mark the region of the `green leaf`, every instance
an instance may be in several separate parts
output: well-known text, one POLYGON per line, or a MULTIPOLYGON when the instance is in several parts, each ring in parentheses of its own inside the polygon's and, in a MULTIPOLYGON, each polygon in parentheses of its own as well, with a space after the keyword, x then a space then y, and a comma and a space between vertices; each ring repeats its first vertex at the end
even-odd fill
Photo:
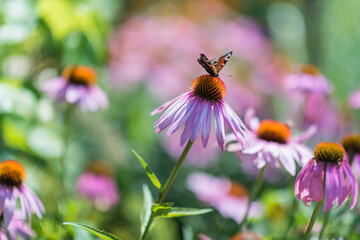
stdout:
POLYGON ((160 182, 154 173, 146 163, 140 155, 135 152, 135 150, 131 149, 133 150, 131 150, 140 162, 144 169, 145 169, 148 176, 156 188, 157 187, 160 190, 158 191, 162 191, 162 187, 160 182))
POLYGON ((73 223, 69 222, 64 222, 63 225, 69 225, 80 228, 89 232, 102 239, 107 240, 121 240, 121 239, 110 233, 108 233, 102 230, 99 230, 95 228, 82 224, 73 223))
POLYGON ((199 209, 193 208, 182 208, 174 207, 170 209, 163 215, 158 215, 158 217, 167 218, 172 218, 177 217, 188 216, 199 215, 211 212, 214 210, 210 208, 199 209))
POLYGON ((146 226, 149 220, 151 214, 151 210, 153 202, 153 198, 149 188, 145 183, 143 186, 144 203, 143 206, 144 208, 140 218, 141 218, 141 235, 144 233, 146 226))
POLYGON ((168 214, 168 213, 171 209, 174 204, 173 202, 167 202, 165 203, 159 203, 153 204, 151 209, 155 216, 163 216, 168 214))

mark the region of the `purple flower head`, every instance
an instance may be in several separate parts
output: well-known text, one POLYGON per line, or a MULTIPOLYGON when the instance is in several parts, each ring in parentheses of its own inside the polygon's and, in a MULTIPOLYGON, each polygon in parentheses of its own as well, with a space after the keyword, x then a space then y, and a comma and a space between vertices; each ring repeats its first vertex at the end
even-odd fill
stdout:
POLYGON ((350 106, 355 109, 359 109, 360 107, 360 90, 355 91, 351 96, 350 95, 349 102, 350 106))
MULTIPOLYGON (((252 141, 250 147, 242 150, 240 143, 230 143, 228 147, 228 151, 242 151, 243 154, 256 154, 253 160, 254 166, 259 169, 263 167, 268 163, 275 167, 279 168, 281 163, 286 170, 292 175, 295 176, 296 169, 295 160, 302 167, 312 155, 309 147, 302 145, 302 143, 312 136, 316 132, 316 127, 314 126, 309 127, 306 131, 299 135, 293 137, 291 130, 286 124, 272 120, 264 120, 260 122, 258 118, 255 116, 255 112, 253 109, 249 109, 245 115, 245 121, 252 133, 252 141)), ((230 134, 227 137, 227 141, 232 141, 236 140, 234 136, 230 134)))
MULTIPOLYGON (((19 239, 16 237, 20 236, 22 239, 29 240, 30 238, 31 237, 35 237, 36 235, 34 231, 21 219, 21 214, 19 211, 15 211, 13 217, 10 221, 6 229, 8 236, 7 235, 1 227, 0 230, 0 239, 3 240, 15 240, 19 239), (10 238, 7 237, 9 236, 10 238)), ((3 214, 2 216, 0 218, 3 218, 3 214)))
POLYGON ((169 127, 166 135, 170 135, 180 128, 185 123, 185 128, 181 136, 180 145, 182 146, 189 140, 194 142, 201 128, 202 144, 204 148, 207 146, 210 134, 212 117, 213 114, 215 125, 217 142, 221 150, 225 152, 225 136, 226 124, 230 129, 243 149, 247 144, 247 136, 248 130, 241 120, 231 108, 224 100, 226 93, 226 89, 225 85, 220 78, 208 75, 202 75, 194 80, 192 84, 191 91, 185 93, 169 101, 160 107, 154 110, 151 115, 162 112, 167 109, 157 121, 154 125, 156 128, 155 132, 158 133, 169 127))
POLYGON ((319 93, 323 95, 327 95, 331 93, 333 88, 332 84, 328 80, 327 78, 323 76, 317 67, 309 64, 304 64, 300 72, 288 75, 285 79, 285 84, 286 88, 290 90, 301 91, 307 93, 319 93))
POLYGON ((95 70, 90 67, 77 65, 75 66, 69 66, 64 69, 61 77, 55 78, 45 82, 43 86, 43 90, 51 96, 54 100, 61 102, 65 101, 71 104, 79 105, 82 111, 96 111, 101 108, 104 108, 108 106, 108 101, 107 97, 103 91, 96 85, 97 80, 97 76, 95 70))
POLYGON ((80 175, 77 181, 77 188, 79 192, 82 196, 90 201, 96 208, 100 210, 105 211, 109 209, 117 204, 119 200, 119 194, 117 185, 115 181, 112 176, 112 172, 106 164, 102 162, 95 161, 89 165, 86 171, 80 175))
POLYGON ((334 143, 325 142, 318 144, 314 151, 314 156, 304 167, 299 173, 295 181, 295 193, 297 198, 302 200, 305 205, 309 206, 312 201, 317 202, 322 201, 325 197, 325 203, 324 212, 328 211, 335 204, 336 200, 338 204, 337 208, 341 206, 347 199, 351 197, 350 209, 353 209, 357 201, 358 192, 358 188, 356 180, 352 172, 349 164, 345 156, 345 150, 341 145, 334 143))
POLYGON ((345 150, 347 154, 346 157, 348 159, 349 163, 352 167, 353 170, 356 177, 359 178, 360 174, 360 135, 358 134, 346 134, 342 139, 341 143, 345 150))
MULTIPOLYGON (((187 180, 187 185, 190 190, 196 194, 197 198, 203 202, 212 206, 218 210, 223 217, 227 218, 231 218, 238 223, 242 222, 245 215, 248 202, 248 192, 246 188, 239 183, 233 182, 226 178, 217 178, 207 174, 199 172, 190 175, 187 180)), ((257 216, 261 215, 262 210, 261 205, 257 202, 252 203, 250 210, 250 216, 257 216)))
POLYGON ((14 212, 16 208, 16 201, 18 197, 20 200, 21 210, 21 214, 24 221, 28 219, 31 220, 31 215, 33 211, 40 218, 42 218, 42 213, 45 212, 44 206, 32 190, 27 187, 24 183, 26 176, 25 170, 21 164, 16 161, 12 160, 7 160, 0 163, 0 208, 3 212, 3 224, 6 228, 10 223, 14 215, 14 212))

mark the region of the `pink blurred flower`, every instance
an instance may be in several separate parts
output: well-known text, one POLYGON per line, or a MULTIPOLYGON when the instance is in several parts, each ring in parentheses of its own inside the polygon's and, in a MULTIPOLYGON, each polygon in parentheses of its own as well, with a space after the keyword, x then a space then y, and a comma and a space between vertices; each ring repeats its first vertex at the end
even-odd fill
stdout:
MULTIPOLYGON (((316 126, 311 126, 303 133, 297 136, 292 136, 291 130, 286 124, 272 120, 264 120, 260 122, 258 118, 255 116, 255 112, 253 109, 249 109, 245 115, 245 120, 246 124, 250 129, 252 133, 252 141, 250 146, 243 151, 239 143, 230 143, 228 147, 228 151, 241 151, 245 154, 257 154, 256 158, 253 161, 255 167, 260 169, 268 163, 275 167, 280 167, 279 161, 289 173, 294 176, 296 169, 295 160, 302 167, 312 155, 310 148, 302 144, 314 134, 316 130, 316 126)), ((228 142, 236 140, 232 134, 231 134, 226 137, 228 142)))
POLYGON ((285 83, 287 89, 292 90, 301 91, 307 93, 319 93, 323 95, 327 95, 331 93, 333 88, 331 82, 325 77, 324 77, 316 66, 305 64, 299 73, 289 74, 291 75, 286 76, 285 83))
POLYGON ((107 97, 103 91, 96 85, 97 79, 96 73, 93 68, 90 67, 77 65, 78 66, 69 66, 64 69, 61 77, 56 78, 46 81, 43 85, 43 90, 56 100, 56 101, 63 102, 65 101, 71 104, 79 105, 82 111, 96 111, 101 108, 104 108, 108 106, 108 101, 107 97))
MULTIPOLYGON (((138 15, 131 18, 116 29, 109 41, 109 47, 110 59, 109 64, 114 83, 120 89, 132 89, 140 83, 145 83, 155 97, 163 100, 180 93, 189 83, 183 79, 192 79, 195 73, 203 70, 194 57, 203 52, 208 56, 218 57, 226 51, 233 51, 232 61, 236 64, 228 67, 224 74, 232 75, 228 82, 229 86, 229 96, 228 100, 237 112, 250 107, 258 108, 264 104, 263 93, 279 87, 278 81, 283 78, 282 68, 275 59, 275 54, 270 42, 256 22, 246 17, 240 17, 230 20, 221 19, 229 14, 223 16, 202 22, 193 21, 179 15, 156 16, 138 15)), ((204 6, 200 9, 209 8, 209 1, 198 1, 194 3, 204 6)), ((216 10, 217 15, 219 7, 226 4, 217 1, 216 10)))
MULTIPOLYGON (((203 202, 212 206, 218 210, 224 218, 231 218, 238 223, 242 222, 246 212, 248 201, 248 192, 246 188, 238 183, 230 181, 229 179, 223 177, 219 178, 200 172, 197 172, 190 175, 187 180, 187 186, 191 191, 195 193, 196 197, 203 202)), ((250 208, 250 216, 256 217, 260 215, 262 211, 261 206, 258 202, 253 202, 250 208)))
MULTIPOLYGON (((3 240, 17 240, 19 235, 22 239, 29 240, 31 236, 32 237, 35 237, 36 235, 34 231, 21 219, 21 214, 19 211, 15 211, 13 218, 10 221, 6 229, 10 238, 8 238, 8 237, 4 231, 4 229, 0 228, 0 239, 3 240)), ((2 215, 1 218, 3 217, 2 215)))
POLYGON ((96 161, 90 164, 85 172, 81 174, 77 180, 77 189, 82 196, 90 201, 96 208, 100 210, 105 211, 116 205, 118 203, 120 194, 116 183, 112 176, 112 172, 108 166, 105 163, 96 161))
POLYGON ((160 107, 154 110, 151 114, 160 113, 166 109, 165 113, 160 117, 154 125, 156 128, 155 132, 158 133, 169 127, 167 134, 170 135, 180 128, 185 123, 185 128, 181 136, 180 145, 182 146, 189 140, 194 142, 201 128, 201 135, 203 147, 207 146, 210 134, 212 115, 213 112, 214 118, 217 142, 221 150, 225 151, 225 129, 227 124, 243 149, 247 144, 247 139, 246 135, 248 131, 246 127, 241 120, 231 108, 224 100, 226 93, 226 87, 220 78, 207 75, 202 75, 194 80, 190 91, 183 94, 166 103, 160 107))
POLYGON ((24 168, 19 162, 12 160, 7 160, 0 163, 0 209, 3 209, 3 224, 5 228, 9 226, 12 218, 13 218, 16 207, 16 201, 18 197, 20 199, 21 213, 23 220, 31 219, 31 213, 34 212, 40 218, 42 218, 42 213, 45 212, 44 206, 32 190, 27 187, 24 183, 26 177, 26 173, 24 168))
POLYGON ((310 205, 311 201, 318 202, 322 200, 325 196, 325 203, 324 212, 328 211, 334 205, 337 200, 338 204, 337 209, 345 202, 345 200, 351 197, 351 204, 350 208, 353 209, 357 201, 358 193, 358 188, 356 180, 352 172, 349 164, 345 158, 345 150, 340 144, 325 142, 319 144, 314 151, 314 158, 311 158, 310 160, 300 172, 296 178, 295 185, 295 193, 297 198, 302 200, 306 207, 310 205))
POLYGON ((359 109, 360 107, 360 90, 355 91, 351 96, 350 95, 349 102, 350 106, 355 109, 359 109))
POLYGON ((314 94, 307 94, 305 97, 305 108, 304 123, 303 127, 305 129, 312 125, 316 125, 318 129, 315 139, 319 140, 339 139, 343 133, 344 129, 345 122, 342 118, 341 112, 340 112, 327 96, 322 95, 313 93, 314 94), (331 131, 328 130, 331 129, 331 131))

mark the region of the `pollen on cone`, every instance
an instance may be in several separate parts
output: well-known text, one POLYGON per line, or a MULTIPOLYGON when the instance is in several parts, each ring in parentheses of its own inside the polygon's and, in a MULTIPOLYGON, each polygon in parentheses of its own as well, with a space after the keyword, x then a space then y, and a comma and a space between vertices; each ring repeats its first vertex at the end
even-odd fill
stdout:
POLYGON ((324 142, 319 144, 318 144, 314 151, 314 155, 315 157, 318 161, 327 162, 339 162, 343 160, 345 156, 345 151, 343 147, 339 144, 334 143, 330 142, 324 142))
POLYGON ((2 184, 8 186, 19 186, 25 181, 26 175, 25 169, 23 167, 20 163, 14 160, 6 160, 8 161, 1 162, 0 165, 0 184, 2 184))
POLYGON ((269 141, 281 143, 287 143, 289 138, 291 137, 291 131, 287 125, 283 123, 271 120, 262 120, 257 131, 257 133, 258 137, 264 140, 269 141))

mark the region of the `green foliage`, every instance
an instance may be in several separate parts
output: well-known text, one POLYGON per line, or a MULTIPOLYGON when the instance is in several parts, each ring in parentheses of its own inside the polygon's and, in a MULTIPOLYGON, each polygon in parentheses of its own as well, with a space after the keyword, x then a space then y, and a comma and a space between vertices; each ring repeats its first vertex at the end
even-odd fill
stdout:
POLYGON ((149 220, 151 214, 151 210, 153 202, 153 199, 150 190, 146 184, 144 184, 143 187, 144 202, 143 207, 143 211, 140 217, 141 219, 141 235, 144 233, 146 226, 149 220))
POLYGON ((158 188, 160 192, 162 191, 162 187, 161 184, 158 179, 154 173, 139 154, 136 153, 134 149, 131 150, 140 162, 143 167, 146 171, 147 174, 151 181, 154 185, 154 186, 158 188))
POLYGON ((119 240, 121 239, 112 234, 89 226, 82 224, 73 223, 69 222, 66 222, 62 224, 64 225, 68 225, 83 229, 104 240, 119 240))

